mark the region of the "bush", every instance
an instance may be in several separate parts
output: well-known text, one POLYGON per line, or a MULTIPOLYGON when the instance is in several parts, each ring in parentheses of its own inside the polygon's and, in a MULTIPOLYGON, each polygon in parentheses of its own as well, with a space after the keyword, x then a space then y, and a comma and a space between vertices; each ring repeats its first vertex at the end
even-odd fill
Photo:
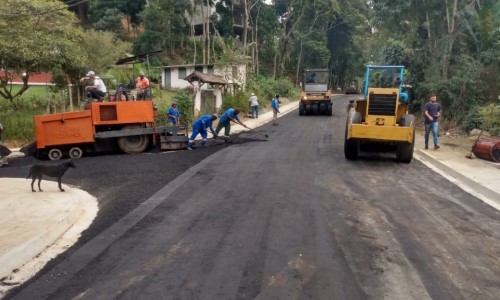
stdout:
POLYGON ((0 101, 0 121, 4 127, 2 138, 6 140, 31 140, 35 137, 33 116, 45 113, 45 98, 35 94, 31 95, 24 95, 20 97, 16 97, 13 102, 7 101, 0 101))
POLYGON ((248 81, 248 90, 255 93, 261 101, 260 103, 263 105, 270 103, 270 101, 277 93, 282 97, 291 98, 297 98, 299 94, 299 89, 294 86, 292 82, 288 78, 284 78, 274 79, 271 77, 266 77, 260 76, 253 80, 248 81))
POLYGON ((498 105, 490 104, 479 109, 479 114, 481 118, 483 125, 483 129, 488 131, 493 135, 500 135, 500 105, 498 105))
POLYGON ((180 90, 174 95, 172 100, 176 102, 179 110, 181 123, 185 124, 185 125, 189 126, 193 123, 194 119, 193 112, 193 102, 190 91, 186 89, 182 89, 184 90, 180 90))
MULTIPOLYGON (((235 95, 228 94, 224 95, 223 100, 222 107, 223 111, 219 113, 224 113, 227 109, 232 108, 240 110, 242 113, 246 114, 249 110, 248 103, 248 99, 245 93, 240 92, 235 95)), ((239 114, 242 115, 244 114, 239 114)))

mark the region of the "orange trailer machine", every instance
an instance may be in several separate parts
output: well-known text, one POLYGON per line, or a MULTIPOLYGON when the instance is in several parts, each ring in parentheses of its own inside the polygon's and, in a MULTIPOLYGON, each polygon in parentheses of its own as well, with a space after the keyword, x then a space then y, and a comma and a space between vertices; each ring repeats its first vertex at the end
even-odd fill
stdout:
POLYGON ((173 128, 164 126, 156 127, 154 121, 155 111, 151 100, 141 101, 95 102, 90 104, 88 110, 35 116, 36 145, 39 156, 47 156, 52 160, 57 160, 67 155, 71 158, 80 158, 84 152, 91 152, 112 151, 118 146, 124 153, 140 153, 145 151, 151 140, 155 143, 157 134, 161 136, 162 149, 177 149, 186 147, 187 135, 167 137, 171 131, 180 132, 179 128, 173 128), (170 144, 164 147, 163 143, 170 144))

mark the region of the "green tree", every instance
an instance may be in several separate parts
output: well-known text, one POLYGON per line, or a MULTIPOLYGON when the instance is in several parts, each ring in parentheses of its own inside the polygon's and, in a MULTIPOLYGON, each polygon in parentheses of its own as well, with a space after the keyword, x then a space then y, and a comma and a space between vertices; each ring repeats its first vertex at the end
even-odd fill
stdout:
POLYGON ((6 70, 0 76, 0 96, 11 101, 17 96, 21 95, 29 88, 28 81, 31 73, 43 71, 60 70, 67 74, 75 74, 87 64, 87 58, 82 46, 83 33, 74 14, 67 10, 67 5, 60 1, 52 0, 4 0, 0 8, 0 69, 6 70), (13 78, 22 75, 24 85, 15 93, 10 83, 13 78))
POLYGON ((176 48, 182 48, 189 24, 184 13, 190 11, 191 5, 189 0, 149 0, 149 4, 140 15, 144 25, 144 31, 134 42, 134 49, 136 53, 142 53, 154 50, 161 49, 167 50, 171 56, 177 56, 176 48))
MULTIPOLYGON (((122 20, 125 16, 128 26, 132 25, 135 37, 137 34, 137 27, 140 23, 140 14, 144 9, 146 4, 146 0, 136 0, 132 1, 128 0, 97 0, 91 2, 89 9, 90 18, 93 23, 93 27, 98 30, 114 31, 118 36, 125 37, 123 30, 122 20)), ((130 32, 130 27, 127 27, 127 31, 130 32)))
POLYGON ((118 39, 114 33, 101 31, 90 30, 85 32, 83 44, 84 46, 84 53, 88 58, 89 64, 84 68, 88 71, 89 69, 99 73, 105 72, 114 66, 119 59, 125 57, 132 49, 132 44, 118 39))

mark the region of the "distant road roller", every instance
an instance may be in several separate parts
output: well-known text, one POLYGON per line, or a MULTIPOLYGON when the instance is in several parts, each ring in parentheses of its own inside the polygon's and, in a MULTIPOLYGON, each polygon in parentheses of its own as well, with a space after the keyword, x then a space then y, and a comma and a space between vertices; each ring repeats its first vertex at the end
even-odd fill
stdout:
POLYGON ((301 90, 299 108, 299 115, 319 115, 319 114, 331 116, 332 114, 332 94, 330 84, 330 70, 326 69, 305 69, 302 83, 301 84, 301 90))

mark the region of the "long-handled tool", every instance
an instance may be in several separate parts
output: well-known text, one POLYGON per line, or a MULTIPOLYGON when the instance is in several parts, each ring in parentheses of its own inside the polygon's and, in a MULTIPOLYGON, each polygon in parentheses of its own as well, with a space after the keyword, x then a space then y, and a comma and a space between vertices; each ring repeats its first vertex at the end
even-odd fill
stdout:
POLYGON ((247 126, 243 126, 246 128, 255 133, 265 136, 267 138, 268 138, 270 137, 266 134, 264 134, 251 128, 247 126))

